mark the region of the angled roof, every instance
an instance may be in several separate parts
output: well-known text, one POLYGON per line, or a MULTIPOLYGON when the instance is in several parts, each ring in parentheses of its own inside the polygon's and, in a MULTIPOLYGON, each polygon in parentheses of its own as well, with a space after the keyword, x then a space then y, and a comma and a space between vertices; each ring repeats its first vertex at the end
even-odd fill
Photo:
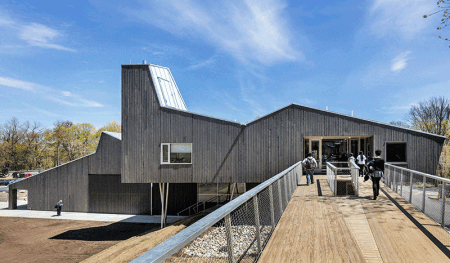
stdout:
POLYGON ((158 99, 161 107, 169 107, 181 110, 187 111, 187 108, 181 95, 174 79, 169 69, 170 68, 163 67, 156 65, 148 64, 151 75, 155 88, 158 99))
POLYGON ((101 132, 104 133, 119 140, 121 140, 122 136, 121 137, 121 133, 112 132, 106 131, 101 132))

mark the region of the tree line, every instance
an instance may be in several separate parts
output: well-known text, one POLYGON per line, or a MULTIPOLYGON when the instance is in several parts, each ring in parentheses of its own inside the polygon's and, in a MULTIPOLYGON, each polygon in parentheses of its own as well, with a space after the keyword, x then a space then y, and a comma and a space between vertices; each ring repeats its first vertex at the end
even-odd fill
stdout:
POLYGON ((102 131, 121 132, 121 126, 115 120, 97 131, 91 123, 77 123, 75 124, 70 121, 56 121, 53 128, 49 129, 36 122, 31 123, 27 121, 21 123, 17 118, 13 117, 0 126, 0 167, 15 171, 20 170, 44 170, 76 159, 94 152, 96 149, 102 131))
POLYGON ((429 99, 412 106, 403 121, 391 121, 390 124, 413 129, 444 136, 447 138, 444 145, 438 167, 438 175, 444 177, 450 177, 450 104, 450 100, 441 95, 440 97, 433 97, 429 99))

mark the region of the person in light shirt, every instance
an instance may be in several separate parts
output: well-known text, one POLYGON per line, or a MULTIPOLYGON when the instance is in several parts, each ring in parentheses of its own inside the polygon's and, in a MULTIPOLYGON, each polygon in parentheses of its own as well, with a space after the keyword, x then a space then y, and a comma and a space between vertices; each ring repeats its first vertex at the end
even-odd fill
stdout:
POLYGON ((365 166, 367 158, 364 155, 362 151, 360 151, 359 154, 356 159, 357 159, 358 166, 360 167, 359 174, 361 176, 363 176, 365 173, 365 166))

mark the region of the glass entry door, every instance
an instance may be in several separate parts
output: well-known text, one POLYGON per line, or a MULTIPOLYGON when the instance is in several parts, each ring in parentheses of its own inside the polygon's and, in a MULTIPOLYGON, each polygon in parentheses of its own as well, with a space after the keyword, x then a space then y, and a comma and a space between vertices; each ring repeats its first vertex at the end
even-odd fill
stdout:
POLYGON ((319 140, 311 140, 310 145, 310 151, 312 154, 312 155, 316 160, 318 165, 315 170, 315 172, 321 172, 322 168, 322 159, 321 161, 322 152, 321 141, 319 140))

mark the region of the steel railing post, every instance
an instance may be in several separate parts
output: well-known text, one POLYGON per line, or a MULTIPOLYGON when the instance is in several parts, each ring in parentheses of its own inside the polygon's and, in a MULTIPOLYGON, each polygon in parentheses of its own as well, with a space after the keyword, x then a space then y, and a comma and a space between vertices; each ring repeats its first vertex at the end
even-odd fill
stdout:
POLYGON ((410 199, 409 201, 412 205, 413 190, 413 179, 414 175, 411 171, 410 173, 410 199))
POLYGON ((423 176, 423 194, 422 209, 423 213, 425 213, 425 208, 426 192, 426 178, 427 177, 423 176))
POLYGON ((445 187, 446 183, 444 182, 442 182, 442 189, 441 196, 442 200, 441 217, 441 225, 444 226, 445 224, 445 201, 446 203, 445 196, 445 187))
POLYGON ((271 184, 269 187, 269 195, 270 209, 271 223, 272 227, 272 231, 273 231, 275 226, 275 222, 274 205, 273 191, 273 187, 271 184))
POLYGON ((281 180, 280 178, 277 182, 278 190, 279 199, 280 213, 280 217, 284 210, 283 208, 282 201, 281 186, 281 180))
POLYGON ((397 193, 397 189, 396 170, 397 169, 393 168, 393 187, 396 193, 397 193))
POLYGON ((229 214, 225 216, 225 224, 226 236, 227 246, 228 262, 230 263, 234 263, 233 243, 231 229, 231 221, 230 214, 229 214))
POLYGON ((334 196, 337 196, 337 168, 335 168, 334 170, 333 168, 334 178, 334 196))
POLYGON ((284 193, 285 203, 285 207, 287 207, 288 201, 288 191, 287 193, 288 186, 286 178, 286 174, 283 178, 284 182, 284 193))
POLYGON ((257 245, 258 253, 262 252, 261 251, 261 244, 260 225, 259 211, 258 202, 258 198, 256 194, 253 198, 254 210, 255 221, 256 233, 257 245))
POLYGON ((403 196, 403 186, 404 172, 402 168, 401 172, 401 176, 400 189, 400 196, 403 196))

